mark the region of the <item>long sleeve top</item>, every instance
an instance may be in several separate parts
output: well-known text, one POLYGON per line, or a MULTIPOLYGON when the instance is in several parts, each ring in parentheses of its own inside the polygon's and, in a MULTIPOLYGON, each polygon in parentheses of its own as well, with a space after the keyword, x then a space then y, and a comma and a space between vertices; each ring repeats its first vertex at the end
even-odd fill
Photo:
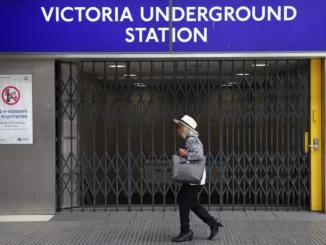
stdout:
MULTIPOLYGON (((199 138, 195 136, 190 136, 192 137, 188 137, 186 141, 185 148, 187 150, 188 154, 188 159, 189 161, 194 160, 202 160, 204 157, 204 152, 203 145, 199 138)), ((206 181, 206 167, 204 170, 203 177, 200 184, 198 185, 204 185, 206 181)))

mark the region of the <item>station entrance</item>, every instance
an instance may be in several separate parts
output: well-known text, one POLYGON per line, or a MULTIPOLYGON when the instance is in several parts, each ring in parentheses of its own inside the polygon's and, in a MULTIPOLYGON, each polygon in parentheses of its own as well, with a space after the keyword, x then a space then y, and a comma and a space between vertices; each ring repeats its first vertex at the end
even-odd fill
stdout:
POLYGON ((171 178, 171 157, 177 149, 184 146, 184 142, 177 134, 173 119, 178 119, 187 114, 197 121, 201 140, 207 157, 207 181, 200 194, 200 201, 212 210, 296 210, 309 209, 310 201, 310 157, 306 145, 310 127, 310 60, 180 60, 126 61, 116 60, 98 61, 56 62, 57 157, 56 188, 58 210, 68 209, 97 210, 115 209, 142 210, 164 210, 177 207, 177 189, 171 178))

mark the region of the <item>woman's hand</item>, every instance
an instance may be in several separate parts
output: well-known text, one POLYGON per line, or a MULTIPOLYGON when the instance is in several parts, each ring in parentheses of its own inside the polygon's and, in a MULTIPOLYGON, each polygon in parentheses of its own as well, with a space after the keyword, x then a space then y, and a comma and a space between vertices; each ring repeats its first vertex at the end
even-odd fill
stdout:
POLYGON ((181 148, 179 148, 178 153, 179 156, 184 157, 188 157, 188 154, 186 150, 181 148))

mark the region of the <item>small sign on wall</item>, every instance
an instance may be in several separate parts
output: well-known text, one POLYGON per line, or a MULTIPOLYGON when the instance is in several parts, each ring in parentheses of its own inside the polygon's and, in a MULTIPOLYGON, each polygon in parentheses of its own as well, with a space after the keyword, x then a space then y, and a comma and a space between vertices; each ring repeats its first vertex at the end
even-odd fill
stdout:
POLYGON ((0 75, 0 92, 1 96, 0 103, 0 144, 33 144, 33 114, 32 91, 32 74, 25 74, 23 75, 0 75))

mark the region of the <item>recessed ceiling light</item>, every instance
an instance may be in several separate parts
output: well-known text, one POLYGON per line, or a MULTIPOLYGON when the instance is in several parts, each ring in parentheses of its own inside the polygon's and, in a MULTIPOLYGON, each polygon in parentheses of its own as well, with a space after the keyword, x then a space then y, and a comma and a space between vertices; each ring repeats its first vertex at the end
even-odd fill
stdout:
POLYGON ((227 84, 223 84, 222 87, 233 87, 231 86, 238 84, 235 82, 230 82, 227 84))
POLYGON ((248 73, 239 73, 235 75, 239 76, 247 76, 251 74, 248 73))
POLYGON ((134 83, 134 86, 139 87, 145 87, 147 86, 143 83, 134 83))
POLYGON ((269 64, 252 64, 252 66, 261 67, 269 66, 269 64))
POLYGON ((129 76, 130 77, 135 77, 137 75, 135 74, 125 74, 122 76, 127 77, 129 76))
POLYGON ((126 66, 124 65, 109 65, 110 68, 123 68, 126 66))

